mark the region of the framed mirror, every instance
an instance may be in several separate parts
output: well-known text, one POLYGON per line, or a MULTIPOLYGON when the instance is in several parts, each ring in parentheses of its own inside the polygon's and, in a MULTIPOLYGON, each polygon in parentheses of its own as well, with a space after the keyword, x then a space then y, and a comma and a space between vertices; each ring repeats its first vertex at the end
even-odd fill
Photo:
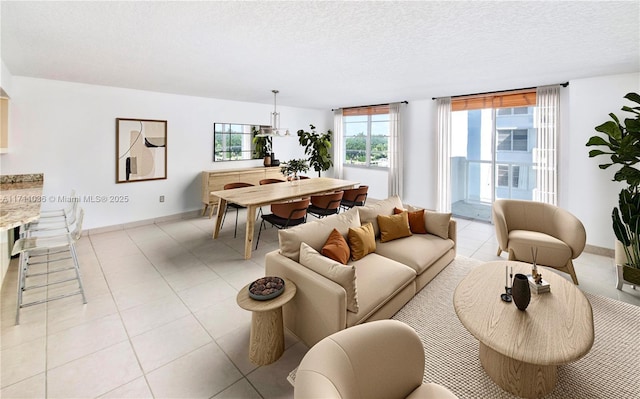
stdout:
POLYGON ((260 138, 254 137, 260 129, 265 126, 258 125, 227 123, 214 123, 214 162, 225 161, 262 159, 264 154, 261 148, 260 138))

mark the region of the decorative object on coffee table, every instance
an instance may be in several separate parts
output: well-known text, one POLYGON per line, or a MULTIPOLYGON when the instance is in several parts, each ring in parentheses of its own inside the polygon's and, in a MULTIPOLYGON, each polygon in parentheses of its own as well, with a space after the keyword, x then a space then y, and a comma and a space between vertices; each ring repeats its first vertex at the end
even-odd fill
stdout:
POLYGON ((519 273, 514 276, 511 292, 514 303, 518 309, 524 311, 530 303, 531 298, 531 294, 527 276, 519 273))
POLYGON ((286 279, 282 279, 282 292, 276 297, 266 300, 255 300, 250 297, 250 288, 255 282, 248 284, 239 291, 237 297, 237 302, 240 307, 246 310, 252 311, 252 318, 249 355, 251 362, 258 365, 265 365, 273 363, 281 356, 284 351, 284 332, 282 311, 282 307, 294 297, 297 289, 295 284, 290 280, 286 279))

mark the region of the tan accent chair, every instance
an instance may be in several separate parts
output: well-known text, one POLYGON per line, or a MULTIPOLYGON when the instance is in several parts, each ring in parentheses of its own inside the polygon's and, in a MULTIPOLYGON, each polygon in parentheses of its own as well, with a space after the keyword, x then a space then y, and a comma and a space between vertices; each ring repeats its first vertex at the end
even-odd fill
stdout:
POLYGON ((586 231, 580 220, 566 210, 550 204, 532 201, 503 199, 495 201, 492 208, 497 240, 499 244, 498 255, 503 251, 509 252, 509 260, 517 260, 532 263, 532 248, 537 248, 537 255, 536 264, 551 267, 571 275, 574 284, 578 285, 578 280, 576 276, 572 261, 582 253, 586 243, 586 231))
POLYGON ((422 383, 425 363, 423 346, 416 332, 406 324, 395 320, 380 320, 366 323, 343 330, 326 337, 311 348, 304 357, 298 368, 295 380, 294 399, 320 398, 324 399, 347 398, 387 399, 394 398, 436 398, 440 399, 457 398, 447 389, 435 383, 422 383))

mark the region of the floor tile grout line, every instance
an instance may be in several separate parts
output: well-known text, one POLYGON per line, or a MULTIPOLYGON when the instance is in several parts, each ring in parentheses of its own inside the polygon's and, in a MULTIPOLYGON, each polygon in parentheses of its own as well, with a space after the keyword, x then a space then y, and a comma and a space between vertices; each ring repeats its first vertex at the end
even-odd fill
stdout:
MULTIPOLYGON (((164 275, 159 271, 154 263, 148 257, 135 241, 134 243, 162 277, 163 279, 178 298, 189 311, 189 313, 198 324, 210 338, 211 342, 201 346, 177 358, 172 360, 173 361, 177 360, 211 343, 215 344, 222 354, 223 353, 231 365, 238 371, 241 376, 245 375, 218 343, 202 322, 191 308, 171 285, 166 279, 164 275)), ((186 252, 197 258, 201 262, 210 269, 211 268, 188 248, 184 248, 182 243, 177 240, 168 232, 159 225, 157 227, 179 244, 181 248, 186 250, 186 252)), ((140 364, 142 370, 145 375, 145 380, 147 374, 140 364)), ((131 238, 129 234, 125 228, 125 233, 131 238)), ((211 271, 221 278, 214 270, 211 271)), ((148 384, 150 389, 151 389, 151 385, 148 384)), ((224 280, 228 285, 229 283, 224 280)), ((163 325, 169 324, 168 322, 163 325)), ((133 348, 133 343, 131 343, 131 344, 133 348)), ((234 289, 232 285, 232 289, 234 289)))

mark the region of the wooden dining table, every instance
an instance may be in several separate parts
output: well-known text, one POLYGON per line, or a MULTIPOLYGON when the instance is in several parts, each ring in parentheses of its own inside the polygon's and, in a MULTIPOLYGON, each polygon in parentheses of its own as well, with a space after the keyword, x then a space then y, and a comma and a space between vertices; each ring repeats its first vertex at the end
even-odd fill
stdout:
POLYGON ((321 177, 301 180, 294 182, 286 182, 217 191, 210 192, 219 199, 213 238, 217 240, 227 203, 234 203, 247 208, 247 215, 244 258, 250 260, 251 256, 257 208, 271 204, 306 197, 317 194, 358 187, 359 182, 330 178, 321 177))

